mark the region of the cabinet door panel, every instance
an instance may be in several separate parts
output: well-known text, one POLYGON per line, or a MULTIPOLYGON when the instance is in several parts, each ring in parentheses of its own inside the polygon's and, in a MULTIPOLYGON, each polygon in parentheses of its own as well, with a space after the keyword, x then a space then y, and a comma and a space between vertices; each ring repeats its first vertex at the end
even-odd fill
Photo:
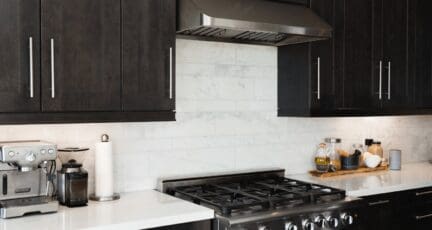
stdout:
MULTIPOLYGON (((311 103, 312 109, 318 109, 322 111, 329 111, 335 109, 335 101, 334 97, 335 93, 335 84, 333 62, 334 33, 332 38, 325 40, 313 42, 311 44, 311 86, 312 90, 311 103), (319 86, 320 99, 318 97, 318 86, 319 86), (318 84, 318 69, 320 77, 318 84), (318 68, 318 59, 319 61, 319 69, 318 68)), ((333 26, 334 22, 333 12, 334 10, 333 0, 311 0, 310 5, 311 9, 327 22, 329 24, 333 26)))
POLYGON ((40 5, 39 0, 0 0, 0 98, 0 112, 40 112, 40 29, 40 16, 39 9, 40 5), (31 83, 31 65, 33 65, 33 86, 31 83), (29 57, 32 51, 32 63, 29 57), (32 50, 31 52, 30 41, 32 44, 32 50), (33 95, 30 94, 33 89, 33 95))
POLYGON ((371 111, 371 107, 374 94, 373 92, 372 63, 372 0, 336 0, 336 28, 335 26, 336 39, 335 43, 340 43, 337 48, 336 52, 336 57, 341 57, 336 60, 336 65, 339 65, 342 70, 337 72, 337 84, 342 86, 337 88, 342 91, 341 96, 342 104, 338 105, 339 109, 343 110, 362 111, 371 111))
POLYGON ((120 47, 121 43, 120 24, 120 0, 42 0, 42 89, 42 111, 121 111, 121 64, 120 47), (54 77, 52 77, 52 63, 54 67, 54 77))
POLYGON ((175 64, 176 0, 122 0, 123 20, 123 45, 122 49, 123 63, 123 111, 165 111, 174 109, 175 87, 175 64))
POLYGON ((400 227, 402 218, 398 218, 399 213, 394 210, 400 210, 397 200, 398 194, 394 193, 385 194, 370 196, 368 197, 364 197, 368 204, 367 210, 368 214, 366 220, 368 224, 369 229, 373 230, 392 229, 396 230, 401 229, 400 227))
POLYGON ((413 9, 415 17, 415 26, 416 30, 410 34, 411 47, 410 52, 410 65, 415 71, 410 75, 415 81, 414 85, 415 89, 415 106, 419 109, 432 109, 432 32, 432 28, 431 24, 432 18, 432 1, 416 0, 412 0, 410 6, 411 9, 413 9))
POLYGON ((407 61, 408 50, 407 42, 408 15, 407 11, 408 7, 408 0, 383 0, 383 6, 382 16, 383 20, 382 35, 383 40, 384 70, 383 87, 385 94, 383 98, 383 103, 384 109, 405 109, 410 103, 410 94, 407 61))

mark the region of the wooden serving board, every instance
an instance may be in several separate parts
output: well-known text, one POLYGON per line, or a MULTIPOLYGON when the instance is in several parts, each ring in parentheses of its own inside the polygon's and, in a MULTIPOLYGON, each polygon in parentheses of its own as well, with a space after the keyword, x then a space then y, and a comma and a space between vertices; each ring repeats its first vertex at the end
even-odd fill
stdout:
POLYGON ((311 171, 309 171, 310 174, 314 176, 323 178, 330 177, 345 175, 351 174, 355 174, 372 172, 383 171, 388 170, 388 165, 384 166, 380 166, 375 168, 372 168, 362 167, 355 170, 341 170, 334 172, 324 172, 326 173, 319 172, 315 170, 311 171))

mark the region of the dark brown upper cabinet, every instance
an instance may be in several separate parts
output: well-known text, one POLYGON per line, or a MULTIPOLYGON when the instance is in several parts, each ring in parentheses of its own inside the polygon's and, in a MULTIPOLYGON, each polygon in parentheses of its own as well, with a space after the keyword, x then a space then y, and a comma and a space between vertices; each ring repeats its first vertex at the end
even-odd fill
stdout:
POLYGON ((36 112, 40 110, 40 46, 40 15, 39 11, 40 5, 40 0, 0 0, 0 97, 0 112, 36 112))
POLYGON ((121 64, 120 47, 121 43, 120 22, 120 0, 42 0, 42 110, 51 112, 86 111, 121 111, 121 64))
POLYGON ((430 1, 412 0, 342 0, 326 1, 320 5, 321 1, 311 0, 310 4, 312 9, 329 22, 333 27, 333 36, 331 40, 279 48, 279 116, 359 116, 419 114, 431 113, 432 105, 431 43, 432 39, 429 13, 432 9, 430 1))
MULTIPOLYGON (((333 65, 334 57, 334 40, 335 34, 331 39, 301 44, 290 45, 278 48, 278 112, 279 116, 314 116, 333 112, 335 105, 335 78, 333 65)), ((310 7, 320 16, 327 21, 330 25, 334 25, 334 0, 310 0, 310 7)))
POLYGON ((100 122, 165 121, 175 121, 175 56, 176 0, 0 0, 0 67, 0 124, 100 122))
POLYGON ((373 0, 336 0, 335 18, 336 22, 335 31, 335 44, 337 44, 335 51, 335 63, 334 63, 337 92, 337 96, 336 113, 341 114, 354 115, 369 114, 374 113, 373 101, 376 96, 373 84, 372 70, 374 67, 372 63, 373 47, 372 21, 373 17, 372 7, 373 5, 373 0))
POLYGON ((373 20, 374 36, 374 83, 375 89, 378 93, 378 97, 375 96, 376 104, 382 108, 383 113, 402 113, 409 108, 413 101, 408 65, 408 52, 409 48, 408 43, 409 16, 408 7, 409 0, 375 0, 374 5, 374 22, 373 20))
POLYGON ((432 110, 432 33, 432 1, 418 0, 411 0, 409 9, 411 13, 409 18, 410 20, 411 27, 409 35, 409 45, 410 43, 409 56, 410 76, 412 76, 414 80, 414 90, 415 105, 417 109, 426 112, 432 110))
POLYGON ((175 64, 176 0, 122 0, 122 22, 123 26, 122 35, 123 44, 122 48, 123 72, 123 89, 122 94, 124 111, 171 111, 175 109, 175 64))

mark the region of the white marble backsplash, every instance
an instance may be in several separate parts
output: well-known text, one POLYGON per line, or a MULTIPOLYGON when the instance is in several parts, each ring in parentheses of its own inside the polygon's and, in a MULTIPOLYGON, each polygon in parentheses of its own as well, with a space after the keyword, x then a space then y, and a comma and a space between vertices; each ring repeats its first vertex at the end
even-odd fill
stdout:
POLYGON ((177 122, 89 124, 55 125, 30 125, 0 126, 0 140, 33 139, 41 139, 58 143, 59 147, 81 146, 92 148, 84 163, 90 174, 90 184, 93 184, 93 155, 94 145, 103 133, 108 133, 114 143, 115 161, 115 173, 117 190, 122 192, 155 188, 158 177, 198 173, 230 171, 240 169, 279 167, 285 168, 289 173, 305 173, 313 167, 312 158, 316 146, 326 137, 332 136, 341 137, 345 146, 355 143, 362 143, 365 137, 370 137, 382 141, 384 149, 396 148, 403 149, 403 162, 417 162, 432 158, 432 116, 382 117, 347 118, 277 118, 277 49, 273 47, 181 40, 177 40, 177 122))

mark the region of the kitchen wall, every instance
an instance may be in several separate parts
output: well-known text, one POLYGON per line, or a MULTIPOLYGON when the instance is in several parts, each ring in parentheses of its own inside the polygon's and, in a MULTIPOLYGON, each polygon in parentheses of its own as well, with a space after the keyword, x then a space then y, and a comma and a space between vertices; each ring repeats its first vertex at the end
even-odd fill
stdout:
POLYGON ((157 177, 208 172, 221 172, 229 170, 272 167, 281 167, 286 169, 288 173, 304 173, 312 168, 312 156, 317 145, 325 137, 332 136, 341 137, 345 146, 355 143, 362 143, 365 136, 382 140, 384 149, 397 148, 403 149, 403 162, 416 162, 432 158, 432 116, 343 118, 278 118, 276 114, 277 108, 277 48, 271 47, 182 40, 177 40, 177 122, 149 123, 132 123, 4 126, 0 126, 0 140, 31 139, 42 139, 58 143, 59 147, 78 146, 86 146, 92 148, 84 162, 92 178, 94 144, 104 132, 109 134, 114 143, 116 184, 119 191, 129 191, 155 188, 157 177))

